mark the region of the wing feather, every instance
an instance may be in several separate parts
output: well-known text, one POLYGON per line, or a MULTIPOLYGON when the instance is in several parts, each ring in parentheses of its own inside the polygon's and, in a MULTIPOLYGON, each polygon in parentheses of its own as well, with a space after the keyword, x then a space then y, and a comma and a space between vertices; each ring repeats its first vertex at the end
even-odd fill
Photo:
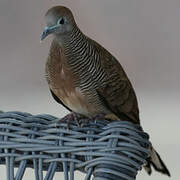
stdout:
POLYGON ((137 100, 135 92, 125 72, 119 62, 106 50, 98 44, 96 43, 97 48, 100 48, 100 57, 101 65, 105 72, 107 76, 107 81, 104 86, 97 88, 97 92, 101 99, 103 99, 104 103, 106 106, 108 108, 120 118, 126 120, 132 121, 135 123, 139 123, 139 112, 137 100))
POLYGON ((54 93, 50 88, 50 90, 51 94, 55 100, 57 102, 63 106, 71 112, 73 111, 65 105, 54 93))

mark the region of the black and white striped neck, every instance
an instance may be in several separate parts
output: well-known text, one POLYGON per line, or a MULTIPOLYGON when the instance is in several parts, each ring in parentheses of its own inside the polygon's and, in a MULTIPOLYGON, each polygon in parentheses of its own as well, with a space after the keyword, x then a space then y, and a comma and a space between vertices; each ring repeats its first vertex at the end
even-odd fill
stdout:
POLYGON ((83 48, 84 50, 88 48, 88 44, 87 37, 81 32, 79 28, 75 26, 72 31, 68 36, 64 37, 63 46, 64 46, 65 54, 69 55, 69 50, 71 54, 82 53, 83 48))
POLYGON ((84 41, 84 42, 86 41, 86 37, 75 24, 71 32, 69 32, 63 35, 56 35, 56 39, 60 46, 62 46, 65 51, 68 52, 68 50, 72 49, 75 50, 76 50, 76 49, 79 45, 78 43, 82 42, 81 43, 84 41))
POLYGON ((67 58, 69 64, 73 66, 76 64, 78 66, 83 63, 83 65, 87 61, 89 62, 91 58, 94 62, 95 61, 98 59, 98 55, 95 51, 95 49, 91 43, 88 37, 84 35, 76 25, 75 25, 71 32, 71 33, 65 35, 61 37, 60 36, 58 40, 57 38, 57 42, 63 47, 64 53, 67 58))
POLYGON ((79 29, 79 28, 75 27, 70 34, 65 37, 61 40, 63 44, 64 53, 68 62, 73 73, 78 75, 80 79, 80 85, 83 89, 87 89, 91 87, 95 88, 99 86, 99 82, 101 85, 105 78, 105 73, 101 66, 100 57, 100 55, 97 49, 89 38, 82 33, 79 29))

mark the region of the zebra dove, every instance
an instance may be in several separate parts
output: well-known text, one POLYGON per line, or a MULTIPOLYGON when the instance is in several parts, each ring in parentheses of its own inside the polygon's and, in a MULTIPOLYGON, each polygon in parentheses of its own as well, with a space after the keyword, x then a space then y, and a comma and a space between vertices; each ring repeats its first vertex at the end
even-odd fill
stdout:
MULTIPOLYGON (((42 40, 50 34, 54 35, 46 65, 46 75, 50 90, 55 100, 66 107, 70 111, 89 117, 94 117, 99 114, 104 113, 106 118, 113 120, 125 120, 140 124, 139 116, 139 112, 137 100, 134 90, 125 72, 120 64, 113 55, 110 54, 106 49, 96 42, 85 35, 78 27, 72 13, 68 8, 61 6, 57 6, 48 10, 45 16, 47 26, 45 27, 40 39, 42 40)), ((145 166, 145 170, 151 175, 151 165, 156 170, 169 176, 171 175, 157 152, 156 152, 152 146, 150 152, 151 156, 148 160, 148 162, 145 166)))

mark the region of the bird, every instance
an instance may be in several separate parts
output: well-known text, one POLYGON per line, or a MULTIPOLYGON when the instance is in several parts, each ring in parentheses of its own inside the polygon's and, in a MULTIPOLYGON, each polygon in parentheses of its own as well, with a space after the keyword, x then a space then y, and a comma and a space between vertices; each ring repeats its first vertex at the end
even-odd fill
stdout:
MULTIPOLYGON (((129 121, 135 124, 140 124, 139 111, 137 99, 134 89, 125 71, 117 59, 107 50, 101 45, 83 33, 78 26, 70 9, 63 6, 56 6, 51 8, 46 12, 45 17, 46 25, 41 35, 41 41, 51 34, 53 35, 53 39, 51 43, 50 49, 45 68, 46 76, 50 91, 55 100, 70 111, 91 118, 103 113, 105 118, 112 120, 122 120, 129 121)), ((152 167, 156 170, 170 177, 170 173, 160 156, 151 145, 150 150, 150 156, 147 160, 147 163, 144 167, 149 175, 152 173, 152 167)))

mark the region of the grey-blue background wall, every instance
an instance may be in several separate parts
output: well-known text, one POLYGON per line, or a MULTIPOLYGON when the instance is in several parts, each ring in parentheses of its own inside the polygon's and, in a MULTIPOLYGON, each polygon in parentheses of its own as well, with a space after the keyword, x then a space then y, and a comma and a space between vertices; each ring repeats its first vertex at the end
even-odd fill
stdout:
MULTIPOLYGON (((180 64, 180 0, 125 0, 90 0, 92 1, 84 0, 33 0, 29 1, 25 0, 0 0, 0 109, 5 111, 12 110, 16 110, 25 111, 33 113, 49 113, 61 117, 68 112, 55 102, 50 95, 44 76, 44 67, 51 39, 49 36, 41 45, 39 38, 42 30, 45 24, 43 17, 47 9, 52 6, 59 4, 68 6, 74 13, 77 23, 83 32, 99 42, 115 55, 122 64, 134 86, 138 97, 141 115, 141 119, 143 127, 151 136, 154 145, 164 159, 172 174, 172 179, 176 180, 180 178, 179 171, 179 155, 180 149, 179 132, 180 122, 179 118, 180 100, 180 74, 179 70, 180 64)), ((154 172, 150 178, 143 171, 138 176, 138 180, 150 179, 163 180, 169 179, 154 172)), ((1 174, 5 169, 1 168, 0 171, 1 174)), ((32 171, 30 169, 27 174, 32 171)), ((27 175, 25 179, 29 179, 27 175)))

